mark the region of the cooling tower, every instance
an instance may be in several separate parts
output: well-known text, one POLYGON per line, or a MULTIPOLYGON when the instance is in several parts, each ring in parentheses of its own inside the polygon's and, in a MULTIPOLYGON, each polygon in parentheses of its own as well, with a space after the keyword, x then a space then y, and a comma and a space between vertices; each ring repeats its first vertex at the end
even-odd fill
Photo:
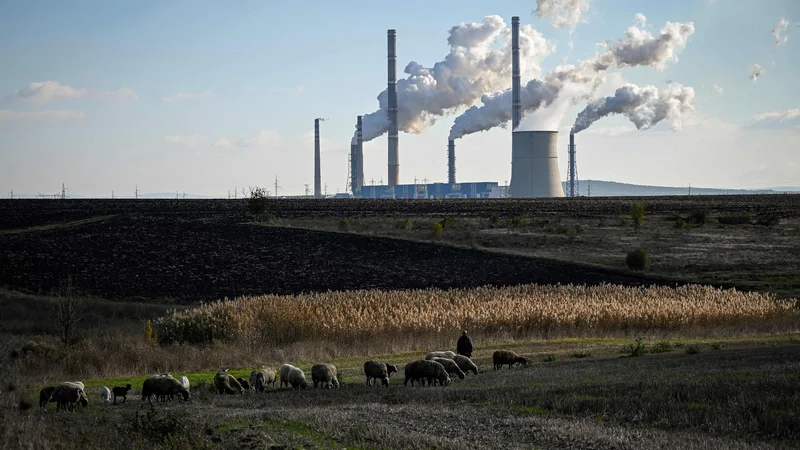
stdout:
POLYGON ((564 197, 558 166, 557 149, 558 131, 514 131, 512 135, 512 173, 510 185, 510 195, 514 198, 549 197, 564 197))
POLYGON ((520 93, 521 89, 520 68, 519 39, 519 31, 520 19, 517 15, 512 18, 512 131, 516 130, 521 120, 521 100, 520 93))
POLYGON ((397 185, 399 181, 399 158, 398 135, 398 115, 397 92, 396 59, 396 30, 392 29, 387 31, 388 57, 388 84, 387 88, 388 98, 388 117, 389 121, 388 142, 388 185, 393 186, 397 185))
POLYGON ((320 119, 315 119, 314 124, 314 198, 321 198, 321 178, 320 143, 320 128, 319 130, 320 119))
POLYGON ((455 184, 456 182, 455 154, 455 140, 448 140, 448 184, 455 184))
POLYGON ((357 116, 356 137, 356 154, 355 173, 356 187, 355 191, 359 193, 362 191, 364 178, 363 173, 363 116, 357 116))

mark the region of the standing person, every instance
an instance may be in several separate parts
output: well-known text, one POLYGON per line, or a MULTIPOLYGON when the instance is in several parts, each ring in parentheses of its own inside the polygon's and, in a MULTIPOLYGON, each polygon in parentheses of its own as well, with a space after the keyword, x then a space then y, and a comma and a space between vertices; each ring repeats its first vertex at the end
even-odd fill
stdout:
POLYGON ((463 355, 471 358, 473 350, 473 344, 471 339, 468 335, 466 330, 462 330, 462 335, 457 342, 457 354, 463 355))

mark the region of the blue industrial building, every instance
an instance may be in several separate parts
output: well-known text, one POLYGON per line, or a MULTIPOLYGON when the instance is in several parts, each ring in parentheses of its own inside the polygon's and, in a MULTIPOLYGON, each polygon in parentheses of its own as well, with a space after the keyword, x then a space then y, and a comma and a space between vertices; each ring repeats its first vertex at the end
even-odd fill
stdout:
POLYGON ((471 182, 467 183, 456 183, 450 184, 444 183, 398 185, 394 186, 376 185, 362 185, 361 193, 354 196, 358 198, 381 199, 432 199, 455 198, 489 198, 502 196, 502 189, 497 182, 471 182))

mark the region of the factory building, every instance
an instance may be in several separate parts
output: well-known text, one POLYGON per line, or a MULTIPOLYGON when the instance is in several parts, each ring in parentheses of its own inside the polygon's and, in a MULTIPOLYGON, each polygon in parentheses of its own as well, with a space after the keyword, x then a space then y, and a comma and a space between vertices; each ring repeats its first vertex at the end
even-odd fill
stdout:
POLYGON ((457 198, 484 198, 503 197, 505 188, 500 187, 497 182, 470 182, 468 183, 441 183, 397 185, 393 186, 381 185, 362 185, 361 195, 356 195, 356 198, 381 199, 434 199, 457 198))

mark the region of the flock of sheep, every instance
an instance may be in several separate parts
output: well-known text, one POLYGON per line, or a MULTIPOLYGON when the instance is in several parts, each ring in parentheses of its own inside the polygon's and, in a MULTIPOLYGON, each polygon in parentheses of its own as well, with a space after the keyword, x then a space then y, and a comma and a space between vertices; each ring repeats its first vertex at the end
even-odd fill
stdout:
MULTIPOLYGON (((472 372, 478 375, 478 367, 469 357, 449 351, 437 351, 428 353, 424 359, 406 364, 404 369, 405 375, 404 385, 419 383, 420 386, 450 385, 452 375, 464 380, 466 373, 472 372)), ((275 370, 267 368, 252 371, 248 380, 235 377, 226 370, 219 371, 215 376, 213 381, 215 389, 219 394, 241 394, 250 389, 262 392, 269 386, 274 388, 278 377, 275 370)), ((163 401, 170 400, 177 396, 186 400, 190 398, 188 377, 184 376, 179 380, 168 374, 150 376, 144 382, 142 388, 142 402, 148 400, 152 406, 152 399, 163 401)), ((57 386, 46 387, 40 390, 40 407, 44 408, 48 403, 57 403, 57 410, 73 411, 78 405, 89 406, 83 382, 65 382, 57 386)), ((390 374, 398 372, 398 366, 370 360, 364 363, 363 369, 367 385, 380 383, 388 387, 390 374)), ((314 365, 311 370, 313 388, 339 388, 338 372, 334 365, 326 363, 314 365)), ((284 364, 279 371, 280 387, 291 387, 296 390, 309 387, 305 374, 302 370, 289 364, 284 364)), ((500 350, 493 353, 493 369, 498 370, 503 366, 528 365, 527 359, 511 351, 500 350)), ((103 386, 100 392, 101 402, 116 404, 118 397, 124 403, 132 387, 128 383, 125 387, 116 386, 111 389, 103 386)))

